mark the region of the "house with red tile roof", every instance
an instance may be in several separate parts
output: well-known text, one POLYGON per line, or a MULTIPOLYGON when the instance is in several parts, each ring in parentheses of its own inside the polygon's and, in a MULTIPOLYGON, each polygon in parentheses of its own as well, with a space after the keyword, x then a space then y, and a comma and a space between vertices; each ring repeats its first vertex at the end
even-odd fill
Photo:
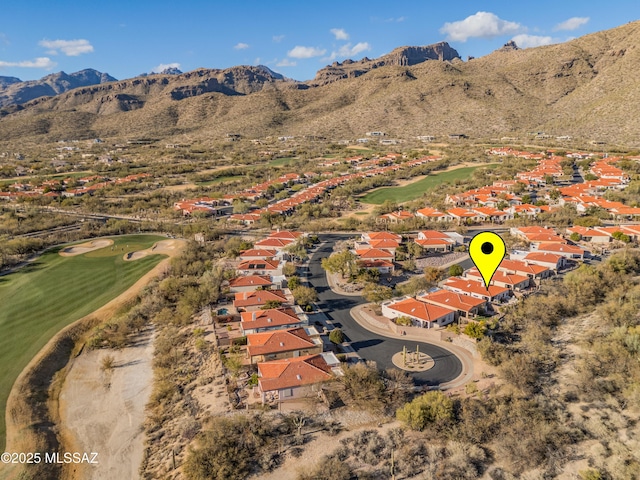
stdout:
POLYGON ((259 289, 269 289, 274 286, 274 284, 269 275, 246 275, 237 277, 229 281, 229 288, 231 293, 245 292, 252 291, 259 289))
POLYGON ((241 252, 240 253, 238 258, 242 261, 250 260, 265 259, 271 259, 276 256, 277 252, 276 250, 262 249, 249 249, 241 252))
POLYGON ((589 228, 575 225, 571 227, 566 228, 566 233, 569 235, 576 233, 580 235, 582 241, 593 243, 598 243, 605 244, 611 242, 611 237, 608 233, 600 231, 596 229, 589 228))
POLYGON ((447 214, 432 208, 423 208, 416 211, 416 217, 423 218, 428 221, 439 222, 446 222, 454 220, 450 215, 447 214))
POLYGON ((314 355, 322 352, 323 345, 318 332, 314 327, 299 327, 280 330, 272 330, 265 332, 247 334, 247 356, 252 364, 260 362, 268 362, 272 360, 281 360, 285 358, 303 357, 307 355, 314 355), (313 334, 313 339, 309 334, 313 334))
POLYGON ((323 350, 323 344, 315 327, 298 327, 280 330, 275 330, 247 335, 247 355, 251 364, 287 358, 299 357, 321 353, 323 350))
POLYGON ((504 259, 498 267, 498 270, 507 273, 527 276, 531 279, 541 279, 546 278, 552 275, 553 271, 547 267, 520 260, 510 259, 504 259))
POLYGON ((262 249, 275 250, 279 251, 283 249, 294 242, 294 239, 278 238, 268 237, 254 243, 254 249, 262 249))
POLYGON ((455 292, 443 289, 422 296, 416 297, 417 300, 438 306, 455 310, 456 320, 460 317, 472 318, 484 311, 488 304, 486 300, 455 292))
MULTIPOLYGON (((503 270, 497 270, 494 274, 489 285, 495 285, 506 288, 513 291, 519 291, 527 289, 531 283, 531 279, 525 275, 514 274, 506 272, 503 270)), ((475 268, 473 268, 464 273, 466 278, 479 282, 483 282, 482 274, 475 268)))
POLYGON ((277 309, 256 310, 241 313, 241 330, 243 335, 281 329, 292 328, 301 326, 302 322, 295 312, 292 308, 279 308, 277 309))
POLYGON ((495 285, 490 285, 488 289, 484 287, 484 283, 478 282, 470 279, 457 277, 451 277, 444 283, 443 288, 454 292, 472 296, 473 297, 482 299, 488 302, 503 302, 508 300, 511 295, 510 290, 507 288, 495 285))
POLYGON ((381 215, 378 220, 382 223, 392 223, 396 224, 399 223, 403 223, 404 221, 413 219, 415 216, 414 214, 408 211, 401 210, 381 215))
POLYGON ((483 222, 483 216, 476 213, 468 209, 462 208, 454 208, 447 210, 447 214, 455 221, 459 224, 466 221, 479 222, 483 222))
POLYGON ((551 253, 555 254, 560 255, 568 259, 577 259, 582 260, 585 254, 585 250, 577 246, 568 244, 552 243, 541 243, 538 245, 532 247, 532 250, 545 253, 551 253))
POLYGON ((260 220, 261 215, 257 213, 246 213, 244 214, 233 214, 228 217, 228 221, 234 222, 241 223, 248 226, 252 225, 260 220))
POLYGON ((533 251, 534 252, 520 252, 511 254, 511 258, 517 258, 526 262, 546 267, 556 272, 565 267, 567 263, 565 257, 554 253, 533 251))
POLYGON ((424 328, 433 328, 446 325, 455 321, 455 314, 454 309, 439 306, 419 301, 412 297, 408 297, 400 300, 393 300, 382 303, 382 313, 386 318, 393 319, 401 317, 406 317, 410 318, 414 326, 418 326, 424 328))
POLYGON ((394 272, 395 267, 392 261, 384 260, 368 260, 359 260, 357 263, 360 268, 371 270, 377 270, 381 274, 386 275, 394 272))
POLYGON ((241 292, 235 293, 235 298, 233 304, 236 309, 248 312, 263 310, 266 303, 271 301, 274 302, 278 302, 281 304, 285 304, 290 301, 282 290, 255 290, 257 291, 241 292))
POLYGON ((379 249, 373 248, 355 250, 355 254, 359 257, 360 260, 382 260, 393 261, 395 255, 386 250, 379 249))
POLYGON ((282 263, 278 260, 275 259, 262 258, 258 259, 242 260, 236 268, 237 272, 241 275, 266 275, 277 276, 282 275, 282 263))
POLYGON ((362 242, 367 243, 374 240, 392 240, 400 244, 402 240, 402 235, 389 232, 385 231, 383 232, 369 232, 361 234, 362 242))
POLYGON ((336 356, 330 352, 294 358, 289 358, 267 362, 258 363, 258 389, 262 396, 263 403, 270 400, 280 401, 317 395, 320 390, 320 384, 329 381, 341 373, 339 362, 336 356))

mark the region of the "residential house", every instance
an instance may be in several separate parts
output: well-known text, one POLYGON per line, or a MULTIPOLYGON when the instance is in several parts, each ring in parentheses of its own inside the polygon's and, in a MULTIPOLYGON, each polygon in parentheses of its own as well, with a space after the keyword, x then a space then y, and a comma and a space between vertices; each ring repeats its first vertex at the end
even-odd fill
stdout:
POLYGON ((320 384, 329 381, 337 375, 341 375, 340 362, 332 352, 325 353, 258 363, 258 389, 262 396, 263 403, 270 400, 279 401, 310 396, 316 396, 320 390, 320 384))
POLYGON ((244 335, 274 330, 298 327, 303 323, 293 309, 289 308, 280 308, 276 309, 256 310, 249 312, 241 312, 241 330, 244 335))
POLYGON ((393 262, 386 260, 378 259, 372 260, 368 260, 359 260, 357 263, 360 268, 371 270, 376 269, 381 275, 393 274, 395 266, 393 262))
POLYGON ((568 259, 577 259, 582 260, 585 254, 585 250, 579 247, 574 245, 555 243, 541 243, 538 245, 533 245, 532 250, 541 252, 557 254, 562 256, 568 259))
POLYGON ((424 208, 416 211, 416 217, 423 218, 428 221, 439 222, 448 222, 454 219, 449 215, 432 208, 424 208))
POLYGON ((488 302, 505 302, 511 297, 510 289, 496 285, 490 285, 488 289, 486 289, 483 283, 475 281, 471 279, 456 277, 449 277, 442 287, 453 292, 468 295, 477 298, 485 300, 488 302))
POLYGON ((266 275, 277 276, 282 275, 282 264, 279 260, 262 258, 264 259, 259 259, 247 260, 240 262, 236 268, 237 272, 241 275, 266 275))
POLYGON ((247 356, 252 364, 274 360, 280 360, 286 358, 293 358, 322 353, 323 348, 323 344, 319 334, 314 327, 299 327, 283 330, 275 330, 247 335, 247 356))
POLYGON ((389 301, 382 303, 382 314, 387 318, 392 319, 402 317, 409 317, 414 325, 424 328, 432 328, 449 324, 455 320, 455 313, 453 309, 430 304, 409 297, 399 300, 389 301))
POLYGON ((472 318, 484 311, 487 307, 487 301, 483 299, 443 289, 417 297, 417 300, 438 306, 454 310, 456 320, 460 317, 472 318))
POLYGON ((395 255, 387 250, 372 248, 368 249, 364 249, 356 250, 355 253, 359 258, 361 260, 385 260, 391 262, 395 259, 395 255))
POLYGON ((239 292, 235 294, 235 298, 233 304, 236 309, 248 312, 263 310, 265 305, 269 302, 278 302, 281 304, 287 304, 289 301, 283 290, 255 290, 257 291, 243 292, 239 292))
MULTIPOLYGON (((507 288, 513 291, 519 291, 527 289, 531 283, 531 279, 526 275, 522 275, 509 273, 502 270, 496 270, 489 284, 507 288)), ((480 273, 476 268, 472 268, 465 273, 465 277, 479 282, 483 281, 482 275, 480 273)))
POLYGON ((259 289, 269 289, 273 287, 274 283, 269 275, 246 275, 237 277, 229 281, 229 288, 231 293, 245 292, 252 291, 259 289))
POLYGON ((553 273, 552 269, 545 266, 539 265, 529 262, 520 260, 508 259, 504 259, 498 267, 498 271, 502 271, 506 273, 526 276, 532 279, 542 279, 551 276, 553 273))
POLYGON ((580 235, 582 241, 593 243, 604 244, 611 242, 611 237, 608 233, 595 229, 579 226, 574 226, 566 228, 566 233, 569 235, 576 233, 580 235))

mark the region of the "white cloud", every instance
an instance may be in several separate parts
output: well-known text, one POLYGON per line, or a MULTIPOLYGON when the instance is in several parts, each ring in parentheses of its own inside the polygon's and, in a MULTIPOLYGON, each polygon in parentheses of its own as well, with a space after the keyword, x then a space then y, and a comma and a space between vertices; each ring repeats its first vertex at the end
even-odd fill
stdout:
POLYGON ((160 64, 152 69, 150 73, 159 73, 167 69, 172 68, 180 69, 180 63, 174 62, 175 63, 160 64))
POLYGON ((334 28, 329 31, 335 36, 336 40, 348 40, 349 38, 349 34, 343 29, 334 28))
POLYGON ((554 31, 558 31, 563 30, 572 31, 577 29, 581 26, 589 22, 590 18, 588 17, 572 17, 565 21, 558 24, 554 27, 554 31))
POLYGON ((332 61, 338 58, 350 58, 355 56, 362 52, 371 50, 371 45, 367 42, 360 42, 352 46, 350 42, 344 45, 337 51, 333 51, 329 57, 326 60, 332 61))
POLYGON ((295 67, 297 64, 297 62, 289 60, 289 59, 286 58, 276 63, 276 66, 279 67, 295 67))
POLYGON ((524 48, 536 47, 540 46, 547 45, 554 43, 558 43, 558 41, 549 36, 540 36, 524 34, 513 36, 513 40, 519 47, 524 48))
POLYGON ((3 33, 0 33, 0 43, 4 44, 5 45, 10 45, 10 42, 7 35, 3 33))
POLYGON ((390 17, 384 21, 389 23, 392 22, 397 22, 397 23, 405 21, 407 17, 403 16, 401 16, 396 18, 392 17, 390 17))
POLYGON ((272 41, 276 43, 280 43, 285 37, 285 35, 275 35, 272 37, 272 41))
POLYGON ((327 51, 325 49, 321 49, 314 47, 296 46, 286 54, 290 57, 302 59, 311 58, 324 55, 327 51))
POLYGON ((50 69, 56 66, 57 64, 47 57, 39 57, 33 60, 13 62, 0 61, 0 68, 5 67, 35 68, 50 69))
POLYGON ((39 42, 39 45, 48 49, 47 53, 54 55, 56 55, 60 52, 68 56, 76 56, 87 53, 93 52, 94 48, 87 39, 63 40, 57 39, 59 40, 43 40, 39 42))
POLYGON ((527 30, 521 24, 501 19, 496 15, 490 12, 483 12, 481 11, 460 21, 450 22, 445 23, 439 32, 447 35, 448 40, 464 42, 473 37, 486 38, 492 38, 503 35, 522 32, 527 30))
POLYGON ((233 47, 233 48, 237 50, 241 50, 249 48, 249 44, 241 42, 237 44, 233 47))

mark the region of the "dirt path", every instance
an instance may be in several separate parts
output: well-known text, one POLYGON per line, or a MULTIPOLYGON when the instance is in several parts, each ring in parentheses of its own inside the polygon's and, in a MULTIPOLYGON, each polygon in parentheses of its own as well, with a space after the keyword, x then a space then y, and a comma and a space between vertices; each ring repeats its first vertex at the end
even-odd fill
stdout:
MULTIPOLYGON (((175 249, 168 251, 169 258, 163 260, 126 291, 99 309, 69 325, 55 335, 24 369, 16 381, 7 400, 6 417, 6 451, 24 452, 31 451, 46 451, 45 439, 54 438, 61 443, 59 451, 78 451, 74 436, 60 420, 58 397, 61 388, 65 386, 64 382, 74 346, 95 326, 110 319, 124 305, 132 301, 152 279, 166 270, 172 257, 178 255, 187 244, 184 240, 176 240, 175 249), (48 425, 35 436, 32 430, 34 425, 48 425), (56 389, 52 395, 51 385, 55 383, 56 389)), ((84 480, 77 471, 68 471, 60 478, 73 478, 84 480)), ((10 469, 10 476, 2 478, 19 478, 19 472, 15 469, 10 469)), ((115 408, 110 414, 117 417, 123 413, 115 408)))
POLYGON ((152 359, 153 353, 153 334, 147 331, 136 346, 117 350, 101 350, 85 353, 74 359, 66 377, 59 399, 60 420, 74 440, 75 447, 84 452, 97 452, 99 463, 84 470, 82 480, 137 478, 139 466, 143 458, 144 436, 142 426, 145 416, 144 411, 151 392, 153 379, 152 359), (101 370, 101 362, 109 354, 115 359, 114 368, 110 370, 101 370))

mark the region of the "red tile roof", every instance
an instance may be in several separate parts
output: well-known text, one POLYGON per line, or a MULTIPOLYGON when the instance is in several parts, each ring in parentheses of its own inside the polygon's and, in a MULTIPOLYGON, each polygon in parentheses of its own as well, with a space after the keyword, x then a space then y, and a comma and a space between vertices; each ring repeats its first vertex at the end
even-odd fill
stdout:
POLYGON ((440 306, 450 308, 461 311, 469 312, 473 309, 481 306, 486 303, 485 300, 458 293, 453 292, 446 290, 440 290, 417 298, 418 300, 440 306))
POLYGON ((256 286, 254 287, 271 285, 272 281, 269 276, 248 275, 246 276, 240 276, 233 279, 229 282, 230 287, 239 287, 256 286))
POLYGON ((509 291, 507 288, 494 285, 490 285, 488 290, 485 288, 484 284, 470 279, 463 279, 459 277, 450 277, 445 284, 445 288, 449 288, 459 290, 466 293, 486 296, 492 298, 509 291))
POLYGON ((239 307, 260 306, 271 300, 286 303, 287 300, 282 290, 269 290, 271 291, 261 290, 263 291, 240 292, 235 294, 234 306, 239 307))
POLYGON ((419 319, 425 321, 433 322, 452 313, 452 309, 442 307, 419 301, 414 298, 410 298, 388 305, 388 308, 419 319))
POLYGON ((332 378, 331 369, 322 356, 318 354, 294 358, 258 363, 259 381, 259 387, 262 392, 279 390, 313 384, 329 380, 332 378))
POLYGON ((283 327, 301 324, 300 320, 293 310, 289 308, 282 309, 276 309, 258 310, 254 312, 241 312, 241 326, 243 330, 251 330, 267 328, 283 327))
POLYGON ((310 348, 316 345, 307 334, 302 327, 283 330, 277 330, 247 335, 247 349, 250 356, 265 355, 274 354, 310 348))

